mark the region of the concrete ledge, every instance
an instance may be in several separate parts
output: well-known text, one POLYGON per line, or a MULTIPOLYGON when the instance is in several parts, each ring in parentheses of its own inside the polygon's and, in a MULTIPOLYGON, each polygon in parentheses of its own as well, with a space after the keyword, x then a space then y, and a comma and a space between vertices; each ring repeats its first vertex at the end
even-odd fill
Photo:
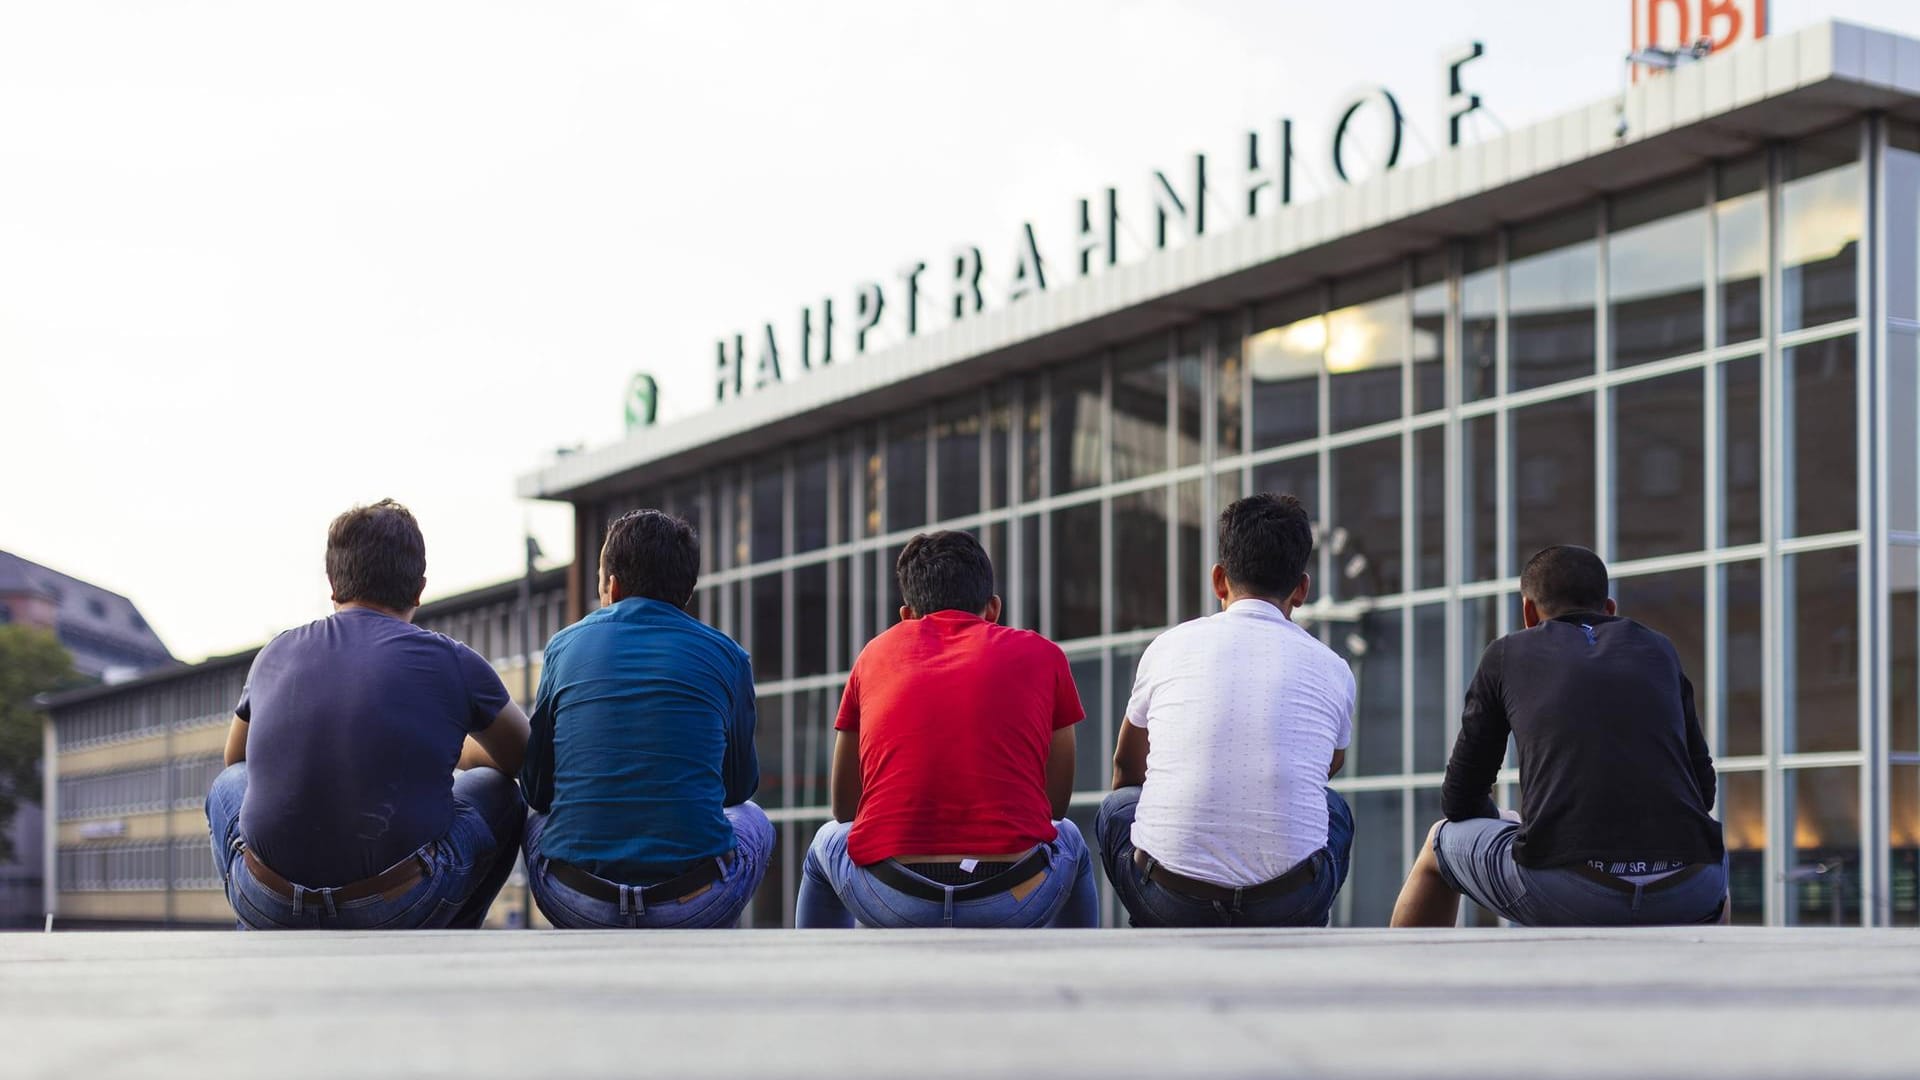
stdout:
POLYGON ((1692 931, 860 932, 425 933, 388 935, 72 934, 0 936, 0 1027, 11 1077, 600 1076, 1164 1077, 1170 1075, 1372 1077, 1914 1077, 1920 1058, 1920 931, 1710 929, 1692 931))

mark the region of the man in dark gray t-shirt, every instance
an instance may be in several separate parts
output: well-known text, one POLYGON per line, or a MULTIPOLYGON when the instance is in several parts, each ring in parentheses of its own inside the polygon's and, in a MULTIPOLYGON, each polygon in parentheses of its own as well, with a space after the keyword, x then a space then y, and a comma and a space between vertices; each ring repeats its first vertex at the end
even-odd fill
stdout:
POLYGON ((336 610, 334 615, 276 636, 256 657, 228 738, 225 769, 208 794, 208 814, 215 856, 240 923, 251 928, 417 928, 478 926, 511 869, 524 821, 524 806, 513 778, 525 749, 528 722, 488 663, 466 645, 410 624, 424 584, 424 542, 410 512, 385 500, 341 515, 329 530, 327 565, 336 610))

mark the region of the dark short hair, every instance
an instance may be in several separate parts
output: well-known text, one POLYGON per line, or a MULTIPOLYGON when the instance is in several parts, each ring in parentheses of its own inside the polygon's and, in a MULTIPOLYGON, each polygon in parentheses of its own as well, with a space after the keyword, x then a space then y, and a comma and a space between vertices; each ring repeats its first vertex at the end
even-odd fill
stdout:
POLYGON ((1544 617, 1576 611, 1598 611, 1603 609, 1609 593, 1609 573, 1603 561, 1590 549, 1572 545, 1556 545, 1543 549, 1528 560, 1521 577, 1522 596, 1532 599, 1544 617))
POLYGON ((424 587, 426 563, 423 534, 409 509, 391 499, 383 499, 371 505, 354 507, 335 518, 328 528, 325 563, 334 603, 366 603, 401 612, 417 607, 424 587))
POLYGON ((956 531, 939 531, 916 535, 902 548, 895 570, 905 605, 921 616, 944 610, 955 610, 976 614, 985 611, 994 594, 994 575, 990 558, 975 537, 968 533, 956 531))
POLYGON ((1229 581, 1242 590, 1263 596, 1279 598, 1291 594, 1303 578, 1314 547, 1311 521, 1305 508, 1296 496, 1262 492, 1236 501, 1227 506, 1219 518, 1219 556, 1229 581))
POLYGON ((655 509, 632 510, 610 523, 602 549, 600 571, 603 577, 617 578, 626 594, 665 602, 683 608, 690 602, 699 575, 700 559, 698 536, 692 525, 683 519, 655 509))

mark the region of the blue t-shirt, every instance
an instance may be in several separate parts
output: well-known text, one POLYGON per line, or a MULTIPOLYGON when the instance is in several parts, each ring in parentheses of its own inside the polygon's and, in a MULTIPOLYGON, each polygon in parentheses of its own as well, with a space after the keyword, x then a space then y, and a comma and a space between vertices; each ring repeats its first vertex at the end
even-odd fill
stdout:
POLYGON ((758 787, 753 679, 747 653, 730 638, 668 603, 629 597, 594 612, 554 636, 548 644, 532 717, 532 734, 521 779, 530 808, 547 815, 539 853, 618 883, 647 886, 734 849, 735 836, 722 808, 747 801, 758 787))
POLYGON ((345 608, 332 616, 282 633, 258 653, 235 713, 249 724, 246 749, 248 780, 239 827, 248 848, 275 871, 297 884, 318 888, 342 885, 376 875, 447 832, 453 817, 452 778, 466 734, 487 728, 510 699, 492 666, 465 645, 392 616, 362 608, 345 608))

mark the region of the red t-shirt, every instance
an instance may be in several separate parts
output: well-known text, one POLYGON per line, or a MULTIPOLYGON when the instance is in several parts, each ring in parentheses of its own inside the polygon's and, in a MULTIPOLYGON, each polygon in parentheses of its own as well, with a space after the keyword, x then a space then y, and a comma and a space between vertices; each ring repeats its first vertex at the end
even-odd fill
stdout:
POLYGON ((1053 732, 1085 717, 1065 656, 1055 644, 1035 633, 988 623, 976 615, 946 610, 896 624, 866 645, 852 668, 835 727, 858 735, 863 795, 848 840, 849 855, 860 866, 905 854, 948 855, 1017 853, 1056 838, 1044 779, 1053 732))

